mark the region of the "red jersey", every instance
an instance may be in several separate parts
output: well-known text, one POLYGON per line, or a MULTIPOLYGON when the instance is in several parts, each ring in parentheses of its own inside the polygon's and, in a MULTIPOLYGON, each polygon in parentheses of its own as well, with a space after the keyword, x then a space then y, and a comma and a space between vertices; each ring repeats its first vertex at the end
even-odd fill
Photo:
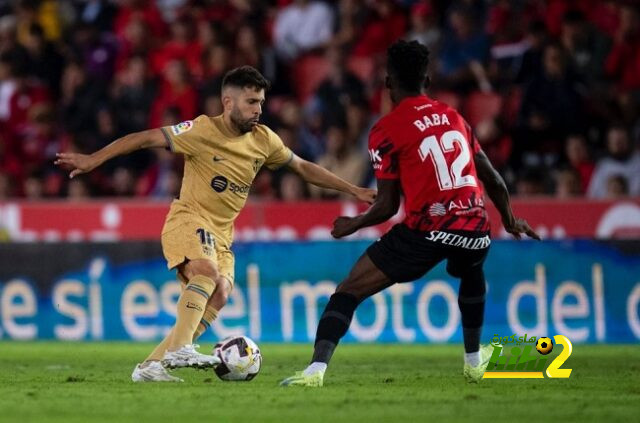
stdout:
POLYGON ((473 157, 481 148, 470 127, 457 111, 424 95, 404 99, 388 114, 380 119, 371 130, 369 141, 369 153, 377 179, 399 179, 405 198, 405 224, 410 228, 423 231, 438 230, 457 230, 483 232, 489 231, 489 221, 484 207, 483 190, 477 175, 473 157))

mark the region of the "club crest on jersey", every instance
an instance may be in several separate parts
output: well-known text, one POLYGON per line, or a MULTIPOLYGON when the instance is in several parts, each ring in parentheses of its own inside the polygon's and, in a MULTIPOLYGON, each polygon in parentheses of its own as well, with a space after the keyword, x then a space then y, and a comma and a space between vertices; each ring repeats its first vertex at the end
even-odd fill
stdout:
POLYGON ((444 204, 440 203, 433 203, 429 208, 429 214, 432 216, 442 216, 446 215, 447 211, 444 204))
POLYGON ((175 125, 171 126, 172 133, 175 135, 179 135, 188 131, 192 129, 193 125, 193 121, 192 120, 188 120, 175 125))
POLYGON ((447 115, 443 113, 441 114, 434 113, 429 116, 425 115, 420 119, 414 120, 414 125, 422 132, 429 128, 433 126, 450 125, 447 115))
POLYGON ((261 160, 257 159, 254 159, 252 167, 254 172, 257 173, 260 169, 263 163, 261 160))

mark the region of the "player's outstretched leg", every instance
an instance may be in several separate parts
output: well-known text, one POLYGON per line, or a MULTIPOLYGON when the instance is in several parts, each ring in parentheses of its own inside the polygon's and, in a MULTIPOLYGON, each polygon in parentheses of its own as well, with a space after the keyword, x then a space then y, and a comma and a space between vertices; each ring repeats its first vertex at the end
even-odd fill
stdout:
POLYGON ((461 313, 464 344, 465 351, 463 373, 468 383, 478 383, 482 378, 493 350, 493 346, 480 346, 480 339, 482 330, 485 304, 486 284, 483 271, 481 266, 477 266, 462 274, 461 279, 458 301, 459 308, 461 313))
POLYGON ((162 364, 168 368, 190 367, 203 368, 212 367, 220 363, 219 357, 199 353, 196 349, 196 345, 191 342, 201 320, 208 302, 216 287, 215 282, 218 276, 215 264, 207 260, 193 260, 181 266, 180 270, 189 280, 185 289, 178 300, 176 323, 170 345, 162 360, 162 364))
POLYGON ((160 343, 145 360, 144 362, 137 364, 132 373, 131 377, 134 382, 150 382, 154 381, 163 382, 167 381, 178 382, 182 382, 182 379, 170 375, 161 363, 165 353, 171 341, 174 329, 172 328, 170 331, 160 343))
POLYGON ((355 310, 361 301, 393 284, 373 263, 365 252, 358 261, 345 281, 338 286, 335 293, 331 297, 321 317, 317 330, 313 356, 310 365, 304 370, 282 381, 280 386, 295 386, 318 387, 323 386, 324 374, 335 350, 340 340, 348 331, 355 310))
POLYGON ((160 361, 150 361, 145 363, 144 368, 142 363, 136 365, 131 376, 133 382, 183 382, 183 379, 171 375, 161 363, 160 361))
MULTIPOLYGON (((173 327, 142 363, 137 364, 132 373, 131 377, 134 382, 165 381, 173 381, 180 382, 184 380, 170 375, 161 363, 162 359, 170 344, 172 339, 174 329, 173 327)), ((183 293, 188 281, 179 271, 177 276, 180 281, 181 290, 181 294, 183 293)))
POLYGON ((216 282, 216 289, 208 302, 201 320, 197 327, 193 337, 194 342, 204 333, 217 318, 220 310, 226 305, 229 295, 232 289, 232 283, 228 281, 226 277, 221 277, 216 282))

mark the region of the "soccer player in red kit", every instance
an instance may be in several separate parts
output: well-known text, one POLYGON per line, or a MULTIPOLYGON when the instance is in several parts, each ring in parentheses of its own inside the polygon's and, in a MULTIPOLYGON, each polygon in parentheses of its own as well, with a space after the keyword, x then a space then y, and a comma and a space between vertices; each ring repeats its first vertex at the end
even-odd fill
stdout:
POLYGON ((398 41, 388 49, 386 84, 395 108, 379 120, 370 132, 369 155, 377 177, 378 194, 374 205, 364 214, 354 217, 340 217, 335 220, 332 236, 342 238, 362 228, 383 222, 394 216, 399 208, 401 193, 404 193, 406 218, 369 247, 331 297, 319 322, 311 363, 304 371, 282 381, 283 386, 322 386, 325 371, 339 341, 347 332, 355 309, 365 299, 394 284, 418 279, 443 260, 447 260, 447 272, 460 280, 458 303, 461 312, 464 343, 464 375, 468 382, 478 382, 482 377, 492 351, 492 346, 480 347, 486 291, 483 264, 490 246, 489 223, 483 200, 484 189, 499 210, 505 230, 518 239, 524 234, 535 239, 540 239, 524 220, 513 216, 505 183, 481 149, 471 129, 457 111, 424 95, 427 86, 428 48, 417 42, 398 41))

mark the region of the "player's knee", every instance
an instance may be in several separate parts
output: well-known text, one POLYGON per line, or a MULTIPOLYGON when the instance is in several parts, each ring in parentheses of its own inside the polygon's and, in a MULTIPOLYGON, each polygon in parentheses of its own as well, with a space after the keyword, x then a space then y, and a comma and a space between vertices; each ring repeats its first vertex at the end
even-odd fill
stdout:
POLYGON ((213 295, 213 299, 215 300, 217 306, 221 308, 222 306, 226 305, 229 296, 231 291, 231 287, 229 283, 225 277, 221 277, 216 280, 216 284, 217 288, 213 295))
POLYGON ((358 285, 353 283, 351 279, 347 278, 341 283, 337 287, 335 293, 342 293, 349 294, 353 296, 360 302, 364 300, 367 296, 365 290, 358 288, 358 285))
POLYGON ((219 275, 217 267, 212 261, 206 260, 193 260, 186 263, 185 267, 184 275, 190 280, 197 275, 201 275, 209 278, 214 281, 218 279, 219 275))

